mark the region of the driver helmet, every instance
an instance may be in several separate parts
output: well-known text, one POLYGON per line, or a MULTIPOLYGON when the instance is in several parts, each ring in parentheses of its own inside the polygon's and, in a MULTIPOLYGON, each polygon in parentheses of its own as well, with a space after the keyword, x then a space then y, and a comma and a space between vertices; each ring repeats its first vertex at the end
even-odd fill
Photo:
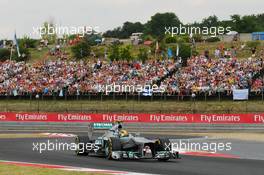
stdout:
POLYGON ((121 130, 120 132, 120 136, 123 137, 128 137, 129 134, 128 133, 126 130, 121 130))

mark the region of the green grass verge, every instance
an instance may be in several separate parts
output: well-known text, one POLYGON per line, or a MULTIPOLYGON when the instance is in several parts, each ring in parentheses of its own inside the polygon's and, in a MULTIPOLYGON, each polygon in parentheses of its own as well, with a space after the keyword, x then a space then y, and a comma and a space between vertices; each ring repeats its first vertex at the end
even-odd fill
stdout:
POLYGON ((240 102, 228 101, 201 101, 197 102, 185 101, 133 101, 117 100, 99 101, 77 100, 73 101, 57 100, 39 100, 39 102, 35 100, 0 100, 0 111, 5 112, 71 112, 75 112, 98 113, 119 113, 117 112, 124 113, 241 113, 260 112, 264 112, 264 101, 244 101, 240 102))
POLYGON ((31 167, 27 167, 12 165, 8 165, 0 164, 0 175, 101 175, 103 174, 95 173, 80 172, 68 171, 58 170, 54 169, 42 168, 31 167))
POLYGON ((32 63, 39 61, 44 60, 46 56, 49 52, 49 49, 47 48, 43 48, 43 49, 39 51, 40 50, 34 49, 30 49, 31 56, 30 57, 29 62, 32 63))

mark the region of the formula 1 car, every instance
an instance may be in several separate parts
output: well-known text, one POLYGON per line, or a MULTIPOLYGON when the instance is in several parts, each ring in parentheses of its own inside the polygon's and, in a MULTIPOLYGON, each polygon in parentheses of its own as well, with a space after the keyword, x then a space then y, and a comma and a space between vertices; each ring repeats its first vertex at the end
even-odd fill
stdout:
POLYGON ((88 136, 78 136, 74 139, 77 146, 76 153, 77 156, 83 155, 87 156, 88 155, 102 156, 108 159, 116 160, 127 159, 155 159, 161 161, 167 161, 171 159, 179 159, 179 152, 172 152, 171 145, 169 139, 153 139, 155 140, 144 138, 146 137, 135 136, 127 132, 126 130, 122 129, 122 125, 120 121, 119 123, 114 124, 112 128, 105 132, 102 136, 95 139, 91 139, 91 134, 88 136))

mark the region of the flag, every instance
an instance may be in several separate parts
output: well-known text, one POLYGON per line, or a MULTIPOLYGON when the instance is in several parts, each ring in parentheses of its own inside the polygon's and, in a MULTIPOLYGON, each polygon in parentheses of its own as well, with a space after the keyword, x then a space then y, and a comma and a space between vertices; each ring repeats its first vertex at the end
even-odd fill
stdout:
POLYGON ((178 57, 179 55, 179 44, 177 44, 176 56, 178 57))
POLYGON ((63 90, 61 88, 59 95, 59 97, 63 97, 63 90))
POLYGON ((174 57, 173 56, 172 49, 170 48, 168 48, 167 55, 168 53, 168 58, 174 57))
POLYGON ((13 95, 16 96, 18 95, 18 93, 16 89, 13 90, 13 95))
POLYGON ((192 38, 192 44, 195 48, 195 45, 196 43, 194 38, 192 38))
POLYGON ((157 53, 159 49, 159 45, 157 40, 156 45, 156 51, 157 53))
POLYGON ((14 39, 14 43, 15 43, 18 55, 19 58, 21 55, 19 49, 19 47, 16 34, 15 32, 14 39))
POLYGON ((4 40, 0 41, 0 48, 4 48, 4 41, 2 41, 4 40))

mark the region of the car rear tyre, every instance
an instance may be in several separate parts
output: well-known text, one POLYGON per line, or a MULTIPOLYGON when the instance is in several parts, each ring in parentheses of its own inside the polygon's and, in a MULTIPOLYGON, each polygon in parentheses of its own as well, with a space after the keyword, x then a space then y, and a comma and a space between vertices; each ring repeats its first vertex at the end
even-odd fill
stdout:
POLYGON ((106 146, 105 150, 106 154, 106 156, 109 160, 113 159, 112 156, 112 152, 115 151, 121 151, 121 143, 119 138, 110 138, 107 143, 106 146))
POLYGON ((76 149, 75 154, 78 156, 87 156, 88 154, 87 150, 84 148, 87 146, 84 146, 88 143, 90 143, 90 141, 88 137, 86 136, 77 136, 75 139, 76 149))

